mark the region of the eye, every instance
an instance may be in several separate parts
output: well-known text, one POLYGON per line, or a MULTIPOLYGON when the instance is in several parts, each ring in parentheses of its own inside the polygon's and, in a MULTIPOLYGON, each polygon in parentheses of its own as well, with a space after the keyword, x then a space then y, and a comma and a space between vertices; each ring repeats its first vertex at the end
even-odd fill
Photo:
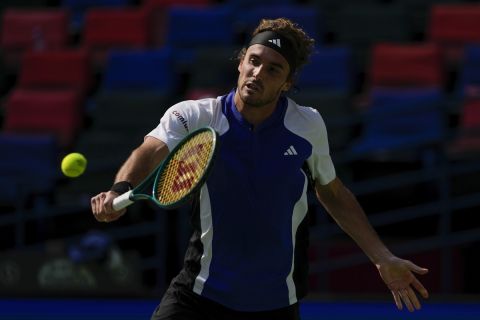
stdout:
POLYGON ((260 65, 260 60, 256 57, 255 56, 251 56, 249 59, 249 63, 254 66, 256 66, 260 65))
POLYGON ((268 68, 269 72, 269 73, 276 76, 276 75, 280 75, 281 73, 281 69, 275 66, 272 66, 268 68))

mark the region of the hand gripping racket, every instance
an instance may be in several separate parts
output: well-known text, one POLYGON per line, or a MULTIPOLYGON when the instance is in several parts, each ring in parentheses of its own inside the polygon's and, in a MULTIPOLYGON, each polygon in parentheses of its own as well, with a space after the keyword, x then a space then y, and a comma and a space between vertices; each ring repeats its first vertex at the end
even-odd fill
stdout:
POLYGON ((138 200, 151 200, 162 208, 169 209, 177 207, 184 203, 186 200, 202 186, 208 175, 213 163, 217 149, 217 133, 210 127, 204 127, 193 132, 187 136, 172 150, 161 164, 139 185, 133 189, 115 198, 113 202, 113 209, 117 211, 126 207, 138 200))

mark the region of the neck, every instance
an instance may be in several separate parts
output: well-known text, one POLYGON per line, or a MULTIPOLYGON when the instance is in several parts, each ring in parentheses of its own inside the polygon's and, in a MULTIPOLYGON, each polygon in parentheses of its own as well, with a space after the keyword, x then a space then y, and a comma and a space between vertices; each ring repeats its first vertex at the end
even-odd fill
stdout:
POLYGON ((260 106, 255 106, 245 103, 240 97, 238 90, 235 94, 234 99, 235 105, 237 109, 244 119, 255 127, 260 124, 272 115, 276 108, 278 102, 278 98, 271 102, 267 104, 260 106))

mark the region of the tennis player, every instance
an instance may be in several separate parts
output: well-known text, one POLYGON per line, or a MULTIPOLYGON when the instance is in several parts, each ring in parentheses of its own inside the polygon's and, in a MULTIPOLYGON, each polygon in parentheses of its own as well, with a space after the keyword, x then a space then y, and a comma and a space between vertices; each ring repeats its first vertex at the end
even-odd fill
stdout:
POLYGON ((417 294, 427 299, 428 292, 414 274, 426 274, 428 270, 393 255, 376 234, 356 199, 336 175, 329 152, 326 128, 321 116, 316 110, 298 105, 284 95, 292 86, 295 76, 308 59, 315 42, 303 30, 289 20, 281 18, 274 20, 262 20, 254 32, 250 42, 239 54, 237 87, 224 96, 193 101, 184 101, 172 106, 120 169, 112 189, 92 198, 92 210, 97 220, 108 222, 118 219, 125 211, 113 212, 112 200, 120 194, 129 190, 147 176, 187 133, 204 126, 211 126, 219 133, 220 150, 209 178, 201 190, 198 209, 192 217, 194 231, 187 250, 183 269, 172 281, 161 302, 154 312, 152 319, 183 319, 187 320, 236 319, 288 320, 299 319, 299 300, 307 294, 307 247, 308 243, 307 198, 308 174, 312 176, 318 200, 341 228, 352 237, 377 268, 381 277, 392 293, 396 306, 401 310, 405 305, 411 312, 421 307, 417 294))

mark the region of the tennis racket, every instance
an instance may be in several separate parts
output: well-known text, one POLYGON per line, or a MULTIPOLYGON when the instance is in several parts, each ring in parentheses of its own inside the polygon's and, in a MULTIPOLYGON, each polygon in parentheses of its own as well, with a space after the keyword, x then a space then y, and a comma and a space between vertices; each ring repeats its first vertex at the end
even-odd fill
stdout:
POLYGON ((208 175, 213 163, 217 149, 217 133, 210 127, 204 127, 193 132, 184 138, 168 155, 165 159, 143 182, 133 189, 115 198, 113 202, 113 209, 117 211, 126 207, 139 200, 151 200, 159 206, 166 209, 178 207, 188 200, 191 195, 201 188, 208 175))

